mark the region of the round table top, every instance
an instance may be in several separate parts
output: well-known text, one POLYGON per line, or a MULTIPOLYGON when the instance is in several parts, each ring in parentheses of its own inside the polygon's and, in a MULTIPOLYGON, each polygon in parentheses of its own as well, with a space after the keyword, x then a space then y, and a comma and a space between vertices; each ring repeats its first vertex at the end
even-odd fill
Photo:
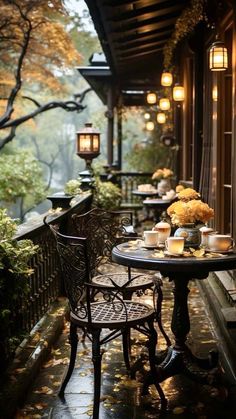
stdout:
POLYGON ((151 207, 160 206, 169 206, 172 202, 174 200, 158 198, 153 198, 155 199, 145 199, 143 202, 144 205, 153 206, 151 207))
POLYGON ((190 277, 198 279, 206 278, 211 271, 222 271, 236 269, 236 251, 230 252, 226 254, 222 254, 212 257, 176 256, 178 257, 168 256, 160 257, 160 250, 156 249, 148 249, 133 245, 133 246, 126 242, 113 248, 112 253, 112 257, 113 261, 119 264, 132 267, 160 271, 165 276, 177 276, 183 273, 190 277))
POLYGON ((137 196, 144 197, 153 196, 157 196, 159 195, 157 190, 149 191, 139 191, 138 189, 136 190, 132 190, 132 194, 137 196))

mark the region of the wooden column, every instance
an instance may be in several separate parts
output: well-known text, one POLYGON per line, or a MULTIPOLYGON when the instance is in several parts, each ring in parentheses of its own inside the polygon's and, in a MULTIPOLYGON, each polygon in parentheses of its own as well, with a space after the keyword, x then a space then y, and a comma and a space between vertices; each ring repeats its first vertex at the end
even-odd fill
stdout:
POLYGON ((193 129, 193 186, 195 190, 199 190, 200 178, 201 173, 202 151, 203 120, 203 70, 204 56, 203 29, 199 28, 197 40, 197 46, 195 51, 194 70, 194 101, 193 120, 194 124, 193 129))
POLYGON ((117 148, 118 166, 118 170, 121 170, 122 168, 122 107, 119 103, 117 110, 117 144, 118 150, 117 148))
POLYGON ((113 107, 114 109, 113 100, 113 91, 112 86, 110 86, 107 95, 107 110, 106 114, 108 122, 107 125, 107 161, 110 167, 113 163, 113 147, 114 127, 114 118, 113 107))

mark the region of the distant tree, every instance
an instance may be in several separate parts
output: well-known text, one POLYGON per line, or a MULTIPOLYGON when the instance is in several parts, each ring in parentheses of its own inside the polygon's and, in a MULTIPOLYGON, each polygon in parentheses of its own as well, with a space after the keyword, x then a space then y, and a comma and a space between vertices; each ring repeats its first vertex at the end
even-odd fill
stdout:
POLYGON ((22 151, 9 155, 4 153, 0 158, 1 175, 0 182, 0 200, 2 203, 1 207, 10 207, 11 209, 13 204, 17 204, 18 213, 17 215, 23 222, 24 215, 36 205, 45 199, 46 191, 47 186, 42 179, 42 170, 38 162, 32 154, 27 151, 22 151))
POLYGON ((0 141, 0 150, 15 137, 16 127, 41 113, 58 107, 68 111, 82 112, 83 108, 82 102, 86 94, 91 89, 86 89, 83 93, 76 95, 76 99, 66 101, 60 100, 53 100, 44 104, 39 103, 37 99, 28 96, 27 91, 22 89, 28 86, 33 85, 39 89, 43 86, 54 91, 57 95, 66 94, 65 84, 59 82, 64 80, 58 76, 69 70, 72 65, 78 64, 80 57, 61 21, 68 18, 63 0, 0 0, 0 52, 1 56, 0 69, 0 99, 5 100, 5 109, 0 119, 0 130, 4 133, 0 141), (37 107, 22 116, 19 101, 24 98, 29 100, 37 107))

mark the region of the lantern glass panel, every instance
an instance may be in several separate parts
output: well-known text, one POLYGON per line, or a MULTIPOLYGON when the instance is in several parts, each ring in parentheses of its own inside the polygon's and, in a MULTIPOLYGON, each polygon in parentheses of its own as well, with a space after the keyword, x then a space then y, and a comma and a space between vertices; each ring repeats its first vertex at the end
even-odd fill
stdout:
POLYGON ((147 103, 150 104, 155 104, 157 100, 156 94, 151 92, 147 94, 147 103))
POLYGON ((184 91, 184 87, 182 86, 175 86, 173 89, 173 99, 176 101, 183 101, 185 96, 184 91))
POLYGON ((228 60, 227 47, 226 49, 223 45, 221 46, 214 46, 214 44, 210 50, 209 65, 211 70, 214 71, 223 71, 227 69, 228 67, 228 60))
POLYGON ((161 85, 164 86, 171 86, 173 81, 173 77, 171 73, 167 72, 163 72, 161 78, 161 85))
POLYGON ((160 98, 159 105, 160 109, 163 110, 169 110, 170 108, 170 100, 167 98, 162 98, 161 100, 160 98))
POLYGON ((152 121, 148 121, 146 124, 146 129, 149 131, 153 131, 154 129, 154 123, 152 121))
POLYGON ((160 124, 164 124, 166 121, 166 115, 163 113, 158 113, 157 116, 157 122, 160 124))

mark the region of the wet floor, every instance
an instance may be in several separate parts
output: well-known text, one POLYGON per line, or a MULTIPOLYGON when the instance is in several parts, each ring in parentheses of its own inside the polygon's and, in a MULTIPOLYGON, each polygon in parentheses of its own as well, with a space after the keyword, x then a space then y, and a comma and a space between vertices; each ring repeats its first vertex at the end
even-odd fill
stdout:
MULTIPOLYGON (((104 348, 102 368, 102 380, 100 410, 100 419, 143 419, 162 418, 170 419, 174 418, 199 419, 230 419, 236 418, 236 402, 233 395, 234 391, 234 386, 227 389, 224 385, 218 388, 212 385, 205 385, 197 383, 182 375, 177 375, 164 381, 162 387, 168 400, 168 407, 166 413, 161 413, 159 398, 154 386, 150 387, 148 396, 141 396, 143 375, 137 373, 136 380, 132 380, 128 377, 123 360, 121 343, 120 339, 116 339, 104 348)), ((87 419, 92 418, 93 388, 93 367, 91 359, 91 346, 88 340, 79 343, 76 366, 65 392, 65 401, 63 402, 56 396, 68 361, 70 347, 68 341, 68 324, 66 324, 64 331, 57 343, 50 357, 43 366, 40 373, 26 399, 24 406, 18 411, 16 419, 24 418, 37 419, 41 418, 62 419, 87 419)), ((214 334, 210 319, 206 311, 197 287, 193 281, 190 285, 189 305, 191 322, 191 332, 189 336, 188 343, 194 353, 201 357, 208 354, 209 350, 217 348, 217 339, 214 334)), ((165 280, 164 284, 163 323, 173 342, 173 336, 169 333, 173 300, 172 295, 172 284, 165 280)), ((136 332, 132 336, 132 350, 133 360, 137 359, 142 351, 146 350, 144 337, 136 332)), ((159 334, 159 349, 163 351, 166 347, 164 338, 159 334)), ((152 304, 151 294, 140 297, 143 301, 152 304)))

